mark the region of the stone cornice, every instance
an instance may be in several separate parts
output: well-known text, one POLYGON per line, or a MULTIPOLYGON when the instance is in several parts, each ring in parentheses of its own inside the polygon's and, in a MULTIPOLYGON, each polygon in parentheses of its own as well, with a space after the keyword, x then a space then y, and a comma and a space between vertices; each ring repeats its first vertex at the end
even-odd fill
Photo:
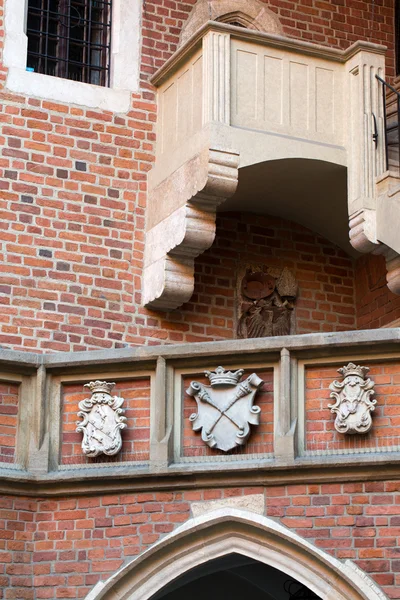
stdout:
POLYGON ((229 33, 233 39, 247 40, 272 47, 301 53, 310 56, 331 60, 335 62, 344 63, 351 58, 358 52, 363 50, 382 55, 386 53, 388 47, 370 42, 359 40, 344 50, 323 46, 297 39, 248 29, 214 21, 208 21, 184 44, 179 48, 151 78, 151 83, 157 87, 193 52, 200 46, 201 40, 208 31, 229 33))
POLYGON ((390 456, 378 453, 365 455, 318 457, 297 459, 291 464, 281 464, 271 460, 269 465, 247 461, 240 464, 223 464, 174 465, 164 473, 150 473, 148 469, 116 466, 111 463, 110 467, 98 469, 76 469, 69 471, 61 471, 38 476, 32 476, 16 469, 0 469, 0 494, 13 494, 34 497, 54 497, 70 495, 92 495, 137 492, 181 491, 201 488, 206 489, 229 487, 261 486, 265 487, 300 484, 316 484, 395 480, 400 480, 400 453, 394 453, 390 456))
POLYGON ((371 330, 364 330, 344 332, 319 333, 239 340, 232 340, 212 342, 202 342, 186 344, 149 346, 134 346, 124 349, 101 350, 78 352, 62 352, 50 354, 43 354, 0 349, 0 364, 19 367, 36 368, 43 365, 47 370, 62 369, 70 369, 74 367, 109 365, 115 365, 127 363, 153 363, 161 356, 168 360, 196 360, 213 356, 220 357, 237 355, 243 358, 260 354, 279 354, 282 348, 287 348, 295 353, 305 353, 309 350, 313 350, 313 356, 325 356, 334 354, 339 354, 338 349, 344 352, 348 348, 354 350, 355 346, 364 348, 381 346, 386 347, 390 345, 393 352, 397 349, 392 346, 400 343, 400 327, 371 330))

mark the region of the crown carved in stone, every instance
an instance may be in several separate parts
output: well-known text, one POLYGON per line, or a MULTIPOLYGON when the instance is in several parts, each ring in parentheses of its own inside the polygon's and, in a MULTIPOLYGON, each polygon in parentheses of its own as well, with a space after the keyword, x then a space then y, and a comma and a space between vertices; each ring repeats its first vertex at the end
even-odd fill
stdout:
POLYGON ((336 414, 335 423, 336 430, 340 433, 356 434, 357 433, 366 433, 372 428, 372 419, 371 412, 375 410, 376 400, 371 398, 374 394, 374 381, 365 377, 370 369, 364 366, 356 365, 352 362, 337 370, 343 377, 342 381, 335 381, 330 384, 329 388, 331 391, 330 397, 335 399, 335 403, 328 405, 332 413, 336 414))
POLYGON ((77 427, 76 431, 83 433, 82 448, 85 455, 89 457, 95 457, 102 453, 109 455, 114 455, 118 453, 122 446, 121 430, 126 428, 126 417, 123 416, 124 410, 122 406, 124 399, 120 397, 110 395, 115 383, 96 380, 83 385, 90 389, 91 397, 80 402, 78 416, 83 420, 77 422, 77 427))

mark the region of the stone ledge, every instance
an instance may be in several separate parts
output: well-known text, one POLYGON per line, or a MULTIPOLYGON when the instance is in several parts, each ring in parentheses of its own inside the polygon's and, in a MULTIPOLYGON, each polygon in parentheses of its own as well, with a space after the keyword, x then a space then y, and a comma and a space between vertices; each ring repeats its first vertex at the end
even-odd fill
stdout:
POLYGON ((125 467, 113 467, 113 471, 108 473, 106 469, 99 469, 95 472, 68 473, 64 471, 34 476, 23 471, 0 469, 0 494, 11 494, 31 496, 56 497, 60 495, 82 495, 104 493, 124 493, 138 491, 144 492, 199 489, 197 488, 212 489, 223 487, 258 486, 270 486, 308 483, 317 484, 337 482, 400 480, 400 452, 392 455, 384 454, 369 454, 365 457, 358 455, 349 456, 321 457, 320 461, 297 459, 290 465, 274 462, 268 464, 244 462, 240 465, 221 463, 195 465, 187 466, 177 465, 169 467, 164 473, 151 473, 149 469, 135 470, 125 467))
MULTIPOLYGON (((220 357, 240 355, 242 357, 255 354, 279 353, 283 347, 298 352, 304 352, 308 350, 319 350, 314 355, 327 356, 332 355, 332 351, 337 349, 344 350, 353 346, 359 347, 398 344, 400 340, 400 327, 369 330, 363 330, 343 332, 319 333, 284 336, 243 340, 242 339, 212 342, 204 342, 176 345, 146 346, 134 346, 124 349, 99 350, 80 352, 62 352, 51 354, 39 354, 28 352, 16 351, 0 348, 0 364, 30 367, 36 368, 42 365, 48 370, 57 369, 63 369, 80 366, 95 366, 133 362, 155 362, 160 355, 166 359, 180 359, 185 360, 216 356, 220 357)), ((392 350, 397 350, 396 345, 392 350)))

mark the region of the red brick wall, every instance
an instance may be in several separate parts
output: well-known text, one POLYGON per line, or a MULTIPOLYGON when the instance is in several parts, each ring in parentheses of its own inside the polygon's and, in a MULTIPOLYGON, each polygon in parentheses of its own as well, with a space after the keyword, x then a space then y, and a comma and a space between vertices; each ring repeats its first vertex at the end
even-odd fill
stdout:
POLYGON ((62 401, 61 461, 62 465, 90 464, 109 462, 147 461, 149 459, 150 441, 150 382, 148 378, 119 381, 112 391, 112 395, 124 397, 124 402, 122 406, 125 410, 126 423, 127 427, 121 431, 123 442, 123 450, 116 456, 106 456, 102 454, 98 457, 91 458, 83 455, 81 446, 82 440, 82 433, 76 433, 77 422, 83 421, 77 415, 79 402, 91 396, 89 391, 83 391, 83 384, 67 384, 63 386, 62 401))
POLYGON ((318 547, 340 559, 352 559, 373 578, 393 600, 400 598, 400 589, 398 548, 400 544, 400 508, 399 501, 400 481, 377 482, 293 485, 267 488, 242 488, 94 496, 74 498, 33 499, 5 497, 0 498, 0 514, 2 534, 0 541, 0 598, 34 599, 83 598, 99 579, 105 580, 125 563, 190 517, 190 501, 217 499, 224 497, 263 492, 266 498, 266 515, 276 519, 318 547))
MULTIPOLYGON (((222 283, 209 279, 196 306, 194 302, 173 314, 162 315, 144 310, 140 305, 147 176, 154 159, 156 107, 154 103, 154 92, 147 79, 176 48, 181 27, 192 7, 194 1, 150 0, 144 5, 141 92, 132 96, 132 108, 126 116, 99 110, 92 110, 0 92, 0 190, 0 224, 3 252, 0 256, 0 344, 11 348, 44 352, 118 347, 126 345, 222 339, 233 336, 232 298, 222 283), (210 315, 208 305, 211 291, 222 289, 210 315)), ((272 0, 266 3, 281 19, 286 34, 315 42, 345 47, 360 37, 389 45, 389 73, 393 71, 393 3, 365 2, 354 5, 343 0, 332 3, 315 0, 282 1, 272 0)), ((310 288, 303 287, 306 295, 299 305, 299 332, 354 328, 354 316, 348 275, 342 287, 339 272, 335 283, 330 282, 328 272, 318 274, 321 264, 316 258, 317 272, 312 282, 313 252, 306 250, 310 288), (343 294, 348 298, 344 314, 333 308, 342 304, 343 294), (318 281, 319 276, 327 277, 326 282, 318 281), (328 293, 338 299, 327 300, 328 293), (347 289, 336 292, 334 287, 347 289)), ((198 274, 203 269, 201 259, 197 266, 198 274)), ((285 247, 286 239, 276 242, 285 247)))
POLYGON ((17 428, 18 411, 19 389, 19 385, 5 382, 0 382, 0 463, 13 463, 15 459, 17 428))
POLYGON ((34 549, 34 538, 37 525, 34 520, 36 516, 38 505, 36 499, 26 498, 15 498, 3 496, 0 499, 0 598, 20 600, 24 599, 33 600, 35 592, 33 587, 34 583, 33 575, 35 571, 40 572, 40 564, 35 569, 32 563, 32 553, 34 549))
POLYGON ((375 398, 377 402, 375 409, 372 413, 373 427, 367 434, 359 435, 346 435, 338 433, 334 427, 335 415, 331 413, 328 404, 334 404, 334 400, 330 398, 329 384, 336 380, 342 381, 341 375, 337 373, 337 369, 344 365, 307 367, 305 377, 305 421, 306 425, 305 446, 306 451, 342 451, 354 452, 386 447, 390 449, 397 450, 400 445, 400 365, 396 363, 372 364, 363 360, 360 364, 371 367, 368 375, 375 383, 375 398))
POLYGON ((299 225, 278 218, 244 213, 222 213, 217 221, 217 235, 212 248, 197 259, 195 292, 184 310, 194 313, 192 318, 185 314, 185 319, 196 319, 199 325, 203 325, 199 332, 228 338, 235 337, 235 294, 240 268, 247 264, 264 264, 274 268, 290 268, 300 285, 295 311, 296 333, 349 330, 355 328, 355 311, 353 291, 353 261, 341 250, 319 236, 299 225), (218 323, 222 324, 216 329, 218 323))
MULTIPOLYGON (((3 327, 0 342, 9 347, 43 351, 74 351, 97 348, 121 347, 127 345, 173 343, 236 338, 235 292, 239 267, 247 262, 282 268, 286 266, 293 271, 299 283, 299 297, 296 303, 296 333, 355 329, 355 310, 353 292, 353 262, 339 249, 329 242, 298 225, 280 219, 246 214, 225 214, 219 218, 216 239, 212 248, 196 260, 195 292, 189 303, 172 313, 162 314, 146 310, 135 304, 140 302, 143 242, 139 242, 135 223, 143 224, 143 218, 133 214, 134 205, 128 202, 122 212, 123 203, 110 198, 101 200, 90 194, 91 201, 78 216, 69 211, 60 213, 58 235, 50 219, 46 220, 44 235, 17 236, 20 244, 6 243, 8 250, 24 253, 15 265, 0 265, 0 270, 12 269, 12 275, 5 277, 6 287, 3 327), (117 230, 125 218, 133 224, 122 231, 117 230), (116 229, 100 227, 101 223, 119 224, 116 229), (80 220, 75 233, 72 221, 67 219, 80 220), (119 220, 108 220, 111 214, 118 215, 119 220)), ((25 195, 32 203, 11 204, 12 211, 6 216, 16 220, 23 210, 33 208, 33 197, 25 195)), ((42 198, 36 211, 56 214, 52 200, 42 198)))
POLYGON ((356 295, 357 323, 357 328, 362 329, 377 328, 385 326, 400 318, 400 297, 392 293, 388 288, 386 284, 386 269, 384 256, 365 255, 359 258, 356 263, 355 291, 356 295))
MULTIPOLYGON (((255 369, 244 373, 242 381, 254 371, 264 382, 255 396, 254 405, 261 409, 260 424, 255 427, 250 426, 251 432, 249 440, 244 447, 235 448, 228 454, 233 455, 266 454, 273 453, 273 437, 274 433, 273 414, 273 370, 255 369)), ((183 401, 182 438, 182 457, 227 456, 226 452, 210 448, 201 440, 201 430, 196 432, 192 428, 192 423, 189 419, 190 415, 197 412, 197 404, 194 398, 184 393, 183 401)), ((193 380, 209 385, 209 380, 203 375, 186 375, 183 379, 183 387, 185 391, 193 380)))

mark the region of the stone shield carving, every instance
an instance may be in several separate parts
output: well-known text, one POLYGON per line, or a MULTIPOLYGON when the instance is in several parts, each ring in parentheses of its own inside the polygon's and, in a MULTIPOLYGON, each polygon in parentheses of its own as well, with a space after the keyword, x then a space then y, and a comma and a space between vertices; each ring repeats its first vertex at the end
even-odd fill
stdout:
POLYGON ((372 419, 371 412, 375 410, 376 400, 371 398, 374 394, 374 381, 365 378, 370 368, 350 363, 337 371, 343 376, 343 382, 335 381, 328 386, 331 391, 330 397, 335 399, 335 403, 328 405, 332 413, 336 413, 335 427, 338 432, 351 434, 360 433, 366 433, 372 428, 372 419))
POLYGON ((253 405, 255 394, 263 382, 254 372, 245 381, 239 382, 244 371, 241 369, 235 372, 225 371, 224 367, 219 367, 213 372, 205 372, 212 385, 208 386, 194 380, 186 392, 197 401, 198 412, 191 415, 190 419, 194 431, 201 431, 202 439, 209 447, 222 450, 226 452, 234 448, 245 444, 250 434, 250 425, 259 425, 261 408, 253 405))
POLYGON ((126 427, 126 417, 122 416, 124 412, 122 406, 124 399, 116 396, 112 397, 110 393, 115 384, 102 381, 93 381, 83 385, 91 390, 91 398, 80 401, 78 416, 82 418, 82 422, 77 422, 77 432, 82 432, 83 436, 82 445, 83 452, 89 457, 95 457, 102 453, 109 455, 114 455, 118 453, 122 446, 121 430, 126 427))

